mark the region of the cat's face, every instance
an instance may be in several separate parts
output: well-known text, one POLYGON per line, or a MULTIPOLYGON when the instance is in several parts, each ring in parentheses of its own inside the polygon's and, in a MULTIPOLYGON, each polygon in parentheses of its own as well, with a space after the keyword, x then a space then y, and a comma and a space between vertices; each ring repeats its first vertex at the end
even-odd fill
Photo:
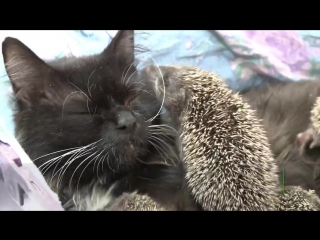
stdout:
POLYGON ((68 167, 73 173, 81 162, 83 170, 90 163, 95 168, 103 169, 102 161, 106 167, 115 171, 132 166, 137 161, 148 152, 149 143, 148 138, 150 124, 158 120, 150 121, 158 112, 161 104, 156 100, 150 84, 147 79, 138 75, 134 64, 133 31, 127 30, 121 30, 101 54, 89 57, 64 59, 57 60, 46 64, 17 39, 8 38, 3 42, 2 49, 7 72, 11 81, 18 110, 15 114, 16 134, 22 146, 32 159, 38 158, 43 155, 58 151, 58 153, 36 160, 35 163, 38 167, 42 165, 49 168, 48 161, 52 163, 51 169, 56 165, 68 167), (65 153, 69 153, 65 157, 56 161, 52 159, 65 153))

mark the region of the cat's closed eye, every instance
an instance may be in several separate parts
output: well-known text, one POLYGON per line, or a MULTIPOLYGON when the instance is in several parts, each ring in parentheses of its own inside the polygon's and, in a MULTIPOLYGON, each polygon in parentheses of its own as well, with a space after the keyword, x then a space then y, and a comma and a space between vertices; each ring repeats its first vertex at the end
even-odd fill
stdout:
POLYGON ((86 104, 83 106, 83 104, 82 104, 78 106, 77 105, 73 105, 67 106, 69 107, 64 110, 64 113, 66 113, 74 115, 80 115, 93 114, 95 110, 96 109, 89 106, 85 106, 86 104))
POLYGON ((68 110, 64 110, 64 115, 68 114, 71 115, 80 115, 93 114, 94 111, 90 110, 90 111, 87 109, 82 110, 72 109, 66 109, 68 110))
POLYGON ((137 100, 137 99, 141 93, 143 91, 141 90, 137 91, 133 91, 125 100, 124 105, 128 107, 130 107, 130 104, 136 100, 137 100))
POLYGON ((81 112, 74 112, 74 114, 84 115, 87 114, 91 114, 87 111, 83 111, 81 112))

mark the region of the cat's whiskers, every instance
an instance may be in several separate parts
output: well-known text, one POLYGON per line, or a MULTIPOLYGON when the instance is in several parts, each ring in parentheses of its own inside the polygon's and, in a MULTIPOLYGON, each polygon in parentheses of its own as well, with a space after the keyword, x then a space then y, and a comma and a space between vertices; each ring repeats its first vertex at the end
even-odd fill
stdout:
POLYGON ((79 158, 87 155, 90 154, 90 150, 91 151, 96 147, 90 147, 92 148, 80 150, 79 152, 71 156, 68 160, 62 167, 60 171, 60 173, 58 177, 57 187, 59 187, 62 182, 63 176, 65 173, 67 169, 75 160, 79 158), (63 171, 64 166, 65 168, 63 171), (60 176, 61 174, 61 178, 60 176), (60 182, 59 180, 60 178, 60 182))
MULTIPOLYGON (((71 154, 74 154, 81 150, 81 149, 85 147, 79 147, 75 148, 70 148, 73 149, 73 150, 56 157, 49 160, 44 163, 38 167, 40 171, 43 166, 49 167, 48 168, 45 172, 42 173, 44 174, 54 163, 60 159, 59 163, 60 162, 62 158, 71 154)), ((35 161, 40 159, 46 156, 51 155, 55 153, 56 153, 60 152, 65 151, 70 149, 65 149, 67 150, 62 150, 58 151, 48 154, 42 156, 32 161, 35 161)), ((84 146, 87 147, 89 146, 84 146)), ((43 171, 44 169, 45 169, 44 167, 43 171)))
MULTIPOLYGON (((47 161, 43 164, 39 166, 40 171, 42 166, 46 166, 48 167, 46 171, 43 174, 55 163, 58 161, 60 162, 63 158, 69 155, 71 155, 64 165, 55 173, 55 170, 59 163, 56 166, 53 171, 52 176, 49 182, 49 186, 55 176, 59 171, 63 175, 69 165, 78 158, 84 156, 82 155, 86 155, 86 152, 88 152, 97 147, 96 144, 97 144, 104 139, 100 139, 100 140, 84 146, 77 147, 66 149, 61 150, 49 153, 39 157, 33 160, 34 161, 41 159, 44 157, 54 154, 62 152, 67 152, 59 156, 53 158, 47 161), (65 166, 67 166, 64 172, 62 173, 62 171, 65 166)), ((58 180, 60 176, 61 175, 59 175, 58 180)))
POLYGON ((115 150, 111 145, 111 151, 114 156, 115 160, 117 160, 115 152, 115 150))
POLYGON ((109 167, 109 168, 113 173, 117 173, 113 168, 112 170, 110 163, 109 164, 110 157, 109 153, 107 159, 107 163, 109 167))
POLYGON ((104 166, 104 161, 107 156, 109 156, 109 152, 105 155, 104 156, 102 159, 101 164, 102 165, 101 168, 103 172, 104 166))
MULTIPOLYGON (((97 159, 94 163, 93 168, 93 172, 94 174, 95 166, 98 162, 98 160, 99 156, 107 149, 103 148, 105 149, 102 149, 100 154, 99 154, 97 159)), ((98 167, 97 170, 98 172, 98 167)))
POLYGON ((159 137, 162 136, 173 142, 175 140, 168 137, 171 136, 175 136, 177 135, 177 131, 172 127, 168 125, 164 124, 161 124, 157 125, 151 125, 147 127, 148 131, 148 135, 149 143, 157 150, 161 157, 165 162, 167 164, 166 158, 163 155, 163 154, 167 155, 168 159, 171 159, 163 148, 165 148, 169 151, 170 151, 177 157, 176 153, 175 153, 169 145, 159 137))
MULTIPOLYGON (((105 158, 108 153, 104 155, 102 155, 102 156, 98 162, 97 165, 97 177, 100 181, 99 174, 99 166, 102 160, 102 169, 101 167, 103 173, 104 168, 103 167, 103 162, 105 158)), ((105 149, 105 147, 103 151, 107 150, 105 149)))
MULTIPOLYGON (((88 111, 91 115, 91 112, 89 106, 89 101, 91 101, 91 100, 87 94, 82 90, 74 84, 73 83, 69 81, 69 80, 68 78, 68 82, 72 85, 80 91, 78 92, 80 92, 86 96, 87 98, 87 105, 88 111)), ((63 113, 63 110, 62 111, 63 113)))
POLYGON ((149 136, 151 136, 156 139, 157 139, 161 142, 166 146, 169 148, 171 148, 171 146, 162 139, 161 140, 160 136, 164 136, 165 137, 171 141, 173 142, 175 140, 171 138, 166 134, 161 133, 157 132, 155 133, 149 132, 149 136))
POLYGON ((177 134, 178 133, 177 130, 170 126, 166 124, 159 124, 157 125, 150 125, 146 128, 151 128, 162 129, 169 128, 168 130, 172 131, 177 134))
POLYGON ((140 58, 136 58, 135 61, 133 61, 126 72, 126 73, 124 77, 123 76, 124 71, 123 70, 121 81, 120 82, 125 85, 124 82, 127 75, 131 68, 139 59, 140 58))
MULTIPOLYGON (((74 148, 70 148, 57 151, 49 153, 50 154, 46 154, 32 160, 33 162, 47 156, 58 153, 63 152, 70 150, 78 150, 79 148, 83 148, 81 147, 72 147, 74 148)), ((66 154, 72 153, 72 151, 71 151, 66 154)))
POLYGON ((127 88, 131 85, 131 83, 128 87, 128 84, 133 76, 135 74, 140 70, 145 68, 149 66, 151 66, 154 64, 147 64, 149 65, 145 65, 138 68, 136 68, 136 70, 129 76, 124 84, 127 88))
MULTIPOLYGON (((61 155, 59 158, 59 162, 58 160, 57 164, 55 160, 51 165, 50 163, 50 167, 49 165, 47 169, 45 169, 47 170, 42 173, 44 175, 51 167, 52 165, 53 167, 53 164, 56 164, 52 172, 52 174, 54 174, 56 169, 62 160, 63 158, 61 155)), ((54 177, 53 175, 52 178, 54 177)))
POLYGON ((51 160, 44 163, 38 168, 40 172, 44 175, 51 167, 52 166, 56 163, 58 162, 58 165, 62 158, 61 156, 58 158, 51 159, 51 160))
POLYGON ((162 135, 167 138, 171 139, 173 139, 169 137, 175 137, 177 136, 176 133, 173 132, 173 131, 166 129, 149 129, 148 133, 149 131, 149 135, 150 134, 161 136, 162 135))
MULTIPOLYGON (((140 154, 144 154, 150 151, 146 150, 147 149, 136 149, 136 153, 137 152, 140 154)), ((144 164, 148 164, 151 162, 145 162, 140 159, 137 157, 135 157, 135 159, 144 164)))
MULTIPOLYGON (((47 161, 39 167, 39 169, 43 175, 55 164, 56 164, 55 168, 53 170, 52 175, 53 173, 54 174, 55 170, 61 161, 64 157, 69 155, 72 154, 71 157, 78 153, 84 147, 78 147, 80 148, 76 148, 76 150, 73 150, 61 155, 47 161), (43 166, 44 168, 41 171, 41 169, 43 166)), ((49 184, 51 184, 52 178, 51 180, 49 184)), ((52 176, 52 177, 53 179, 54 175, 52 176)), ((61 152, 60 150, 59 152, 61 152)))
POLYGON ((91 85, 89 89, 90 82, 90 79, 94 73, 95 73, 96 69, 94 69, 89 76, 88 79, 87 83, 88 93, 92 99, 91 90, 90 92, 92 85, 91 85))
MULTIPOLYGON (((134 82, 130 83, 131 84, 124 86, 128 89, 130 89, 129 92, 130 91, 137 90, 134 88, 135 89, 131 89, 130 88, 131 85, 136 84, 140 84, 145 86, 147 84, 145 84, 141 82, 134 82)), ((141 88, 140 87, 140 89, 141 89, 141 88)))
MULTIPOLYGON (((61 157, 62 159, 63 155, 60 156, 58 156, 47 161, 42 164, 37 168, 41 171, 42 171, 41 168, 44 167, 48 167, 46 166, 53 162, 58 161, 61 157)), ((67 153, 66 155, 68 155, 67 153)))
POLYGON ((162 125, 162 124, 160 125, 151 125, 147 127, 147 130, 150 131, 160 131, 165 132, 171 135, 176 135, 178 134, 177 130, 174 129, 174 128, 167 125, 162 125))
MULTIPOLYGON (((139 92, 142 91, 151 95, 155 95, 146 90, 139 88, 138 89, 139 92)), ((136 89, 130 89, 129 92, 132 91, 138 90, 136 89)), ((135 82, 133 83, 137 83, 139 82, 135 82)), ((144 83, 144 85, 145 85, 145 84, 144 83)))
MULTIPOLYGON (((66 98, 63 103, 62 110, 62 119, 63 117, 64 107, 66 102, 68 99, 70 97, 74 94, 79 93, 87 95, 82 91, 76 91, 71 93, 66 97, 66 98)), ((88 103, 87 106, 90 113, 90 108, 89 110, 88 103)))
POLYGON ((170 132, 168 135, 168 132, 154 131, 150 131, 149 134, 151 136, 160 136, 158 137, 162 136, 171 142, 174 142, 174 139, 172 138, 169 137, 171 136, 175 136, 175 134, 171 134, 170 136, 170 132))
POLYGON ((63 176, 67 169, 71 164, 73 161, 81 157, 89 154, 91 150, 95 148, 97 146, 92 146, 92 144, 90 148, 86 148, 89 146, 82 147, 84 148, 79 149, 79 151, 71 155, 63 165, 55 173, 55 170, 59 163, 57 164, 53 171, 51 180, 50 181, 50 185, 51 183, 51 182, 58 173, 59 173, 58 178, 56 183, 56 187, 59 188, 59 187, 62 182, 63 176))
MULTIPOLYGON (((98 158, 104 150, 101 151, 100 149, 100 153, 89 161, 89 163, 85 166, 80 175, 77 183, 77 188, 76 186, 77 191, 79 191, 78 187, 79 187, 80 180, 85 170, 90 164, 91 162, 97 160, 95 159, 99 159, 98 158)), ((97 152, 99 152, 98 150, 97 152)))
MULTIPOLYGON (((97 154, 98 151, 96 151, 89 156, 83 160, 81 162, 74 171, 69 181, 69 187, 71 187, 73 177, 76 172, 83 163, 85 163, 88 159, 96 154, 97 154)), ((72 164, 72 163, 73 162, 69 163, 72 164)))
MULTIPOLYGON (((173 152, 172 146, 171 146, 160 138, 157 137, 153 135, 150 135, 149 137, 150 143, 152 139, 153 140, 155 145, 157 145, 168 158, 170 161, 171 159, 167 153, 167 152, 171 152, 174 156, 175 158, 179 158, 178 157, 174 150, 173 152), (164 150, 166 149, 167 151, 164 150), (158 142, 158 146, 157 144, 158 142)), ((174 166, 174 162, 172 161, 171 162, 174 166)))
POLYGON ((162 154, 162 153, 166 153, 160 148, 162 147, 159 147, 156 143, 152 142, 150 138, 149 139, 149 143, 156 149, 160 156, 162 160, 166 163, 167 163, 166 160, 166 159, 162 154))
POLYGON ((137 157, 135 157, 136 160, 144 164, 148 164, 148 163, 143 161, 137 157))
POLYGON ((163 85, 163 99, 159 110, 157 114, 152 118, 151 118, 145 122, 151 122, 161 113, 162 107, 163 109, 166 93, 165 88, 165 84, 163 75, 160 68, 159 67, 156 62, 152 57, 150 57, 153 61, 155 65, 158 69, 161 76, 162 81, 163 85))
POLYGON ((68 82, 76 88, 81 92, 87 97, 87 99, 91 101, 91 100, 87 94, 82 90, 74 84, 68 80, 68 82))

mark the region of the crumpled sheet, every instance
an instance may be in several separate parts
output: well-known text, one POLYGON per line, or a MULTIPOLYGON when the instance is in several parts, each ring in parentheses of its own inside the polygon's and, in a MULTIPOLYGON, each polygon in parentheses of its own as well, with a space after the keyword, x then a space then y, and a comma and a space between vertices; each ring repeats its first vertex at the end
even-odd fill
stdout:
MULTIPOLYGON (((309 79, 315 80, 320 73, 320 30, 284 31, 277 30, 273 31, 253 30, 234 31, 226 30, 205 30, 197 31, 193 30, 183 31, 157 30, 155 31, 135 31, 135 42, 149 49, 149 56, 157 65, 170 64, 185 64, 194 66, 217 73, 223 77, 231 88, 241 90, 250 86, 263 84, 262 74, 268 76, 282 80, 290 79, 295 81, 309 79)), ((116 34, 116 30, 87 31, 81 30, 72 30, 68 31, 0 31, 0 41, 8 36, 15 37, 23 42, 42 58, 46 60, 72 55, 76 56, 87 55, 101 52, 116 34)), ((6 74, 2 56, 0 62, 0 107, 1 111, 0 120, 0 140, 4 141, 4 136, 13 135, 12 113, 8 102, 9 96, 12 92, 9 80, 6 74)))

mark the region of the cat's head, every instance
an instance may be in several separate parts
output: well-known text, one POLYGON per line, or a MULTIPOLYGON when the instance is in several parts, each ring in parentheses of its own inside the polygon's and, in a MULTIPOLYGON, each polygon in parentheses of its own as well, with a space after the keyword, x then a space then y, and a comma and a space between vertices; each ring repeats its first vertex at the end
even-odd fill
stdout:
POLYGON ((51 168, 58 164, 67 167, 72 171, 76 169, 81 162, 83 168, 89 164, 95 164, 95 168, 102 168, 101 163, 115 171, 132 165, 148 152, 148 126, 156 121, 150 121, 158 112, 161 104, 157 101, 146 78, 139 77, 134 62, 134 42, 132 30, 120 30, 103 52, 93 56, 77 58, 64 58, 46 63, 19 40, 12 38, 6 38, 1 46, 7 73, 11 81, 17 110, 14 115, 16 136, 29 156, 34 159, 53 152, 57 153, 35 160, 37 166, 49 167, 48 161, 52 163, 51 168), (57 157, 66 154, 63 159, 57 157))

